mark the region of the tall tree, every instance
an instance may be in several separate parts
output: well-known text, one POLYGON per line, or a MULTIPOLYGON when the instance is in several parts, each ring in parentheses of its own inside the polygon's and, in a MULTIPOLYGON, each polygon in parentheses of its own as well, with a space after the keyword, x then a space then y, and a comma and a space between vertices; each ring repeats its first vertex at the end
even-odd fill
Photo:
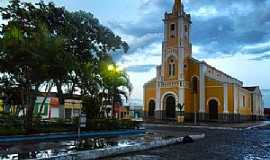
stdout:
POLYGON ((47 25, 40 20, 34 13, 36 9, 31 3, 21 3, 16 0, 12 0, 8 6, 0 9, 3 18, 9 22, 5 25, 2 25, 2 29, 0 39, 1 47, 0 66, 1 71, 4 75, 2 80, 7 80, 15 87, 21 88, 22 96, 22 104, 27 111, 26 113, 25 126, 27 129, 31 129, 32 125, 32 118, 35 100, 41 84, 45 83, 54 78, 53 72, 58 68, 56 60, 55 62, 55 57, 62 56, 64 49, 64 39, 59 36, 53 36, 49 31, 47 25))
POLYGON ((82 11, 74 12, 70 12, 61 7, 57 7, 52 3, 46 4, 42 1, 34 5, 30 3, 23 3, 18 0, 11 0, 8 6, 0 9, 1 14, 3 19, 9 23, 2 25, 0 35, 0 63, 1 80, 0 85, 8 85, 20 88, 23 101, 23 105, 27 110, 26 127, 31 128, 32 115, 35 99, 41 85, 45 83, 52 82, 57 88, 61 104, 64 104, 64 96, 63 86, 71 86, 69 91, 71 95, 75 92, 76 88, 80 90, 82 95, 97 97, 100 91, 106 84, 100 72, 100 62, 108 57, 116 50, 122 49, 127 53, 128 47, 126 42, 122 41, 120 37, 116 35, 109 29, 100 24, 98 20, 90 13, 82 11))

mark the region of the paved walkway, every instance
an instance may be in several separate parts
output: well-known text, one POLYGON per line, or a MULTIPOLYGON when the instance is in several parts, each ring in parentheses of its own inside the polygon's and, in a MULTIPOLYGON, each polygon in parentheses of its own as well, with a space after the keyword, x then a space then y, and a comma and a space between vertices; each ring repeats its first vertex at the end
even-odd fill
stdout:
MULTIPOLYGON (((204 128, 196 128, 181 127, 176 127, 172 125, 168 125, 163 127, 155 126, 150 126, 148 123, 147 130, 151 130, 159 132, 165 132, 173 134, 190 133, 205 133, 206 137, 202 140, 196 141, 193 143, 182 145, 174 145, 156 149, 149 150, 145 151, 126 154, 111 158, 107 158, 106 160, 198 160, 264 160, 270 160, 270 143, 269 139, 270 129, 270 125, 267 126, 265 123, 261 122, 250 125, 245 124, 233 125, 235 127, 241 127, 242 130, 216 129, 208 129, 207 126, 204 128), (256 127, 254 128, 248 128, 250 127, 256 127)), ((225 123, 222 127, 226 127, 225 123)))
POLYGON ((217 123, 213 122, 205 123, 199 123, 196 125, 195 125, 191 123, 178 124, 176 123, 169 123, 165 124, 165 123, 160 124, 156 123, 147 123, 143 124, 144 127, 153 126, 166 127, 170 127, 187 128, 195 128, 212 129, 230 130, 244 130, 253 129, 258 127, 262 127, 270 125, 270 121, 255 121, 257 122, 252 122, 234 123, 217 123))

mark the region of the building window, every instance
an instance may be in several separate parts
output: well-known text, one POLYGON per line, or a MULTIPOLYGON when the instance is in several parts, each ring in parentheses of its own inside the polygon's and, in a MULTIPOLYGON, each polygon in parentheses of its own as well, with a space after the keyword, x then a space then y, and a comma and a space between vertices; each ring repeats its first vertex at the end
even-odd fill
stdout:
POLYGON ((176 67, 174 59, 170 58, 169 60, 168 69, 169 77, 174 77, 176 73, 176 67))
POLYGON ((245 96, 243 96, 243 107, 247 106, 245 104, 245 96))
POLYGON ((170 24, 170 37, 173 38, 175 37, 176 31, 175 24, 170 24))
POLYGON ((184 26, 185 34, 184 38, 187 39, 188 35, 188 26, 186 25, 184 26))
POLYGON ((175 64, 169 64, 169 76, 171 77, 175 76, 175 64))
POLYGON ((173 31, 175 30, 175 24, 171 24, 170 26, 170 30, 173 31))
POLYGON ((246 100, 245 102, 246 99, 244 95, 241 95, 240 100, 240 107, 245 107, 246 103, 245 104, 246 100))
POLYGON ((186 24, 185 27, 185 32, 188 32, 188 28, 186 24))
POLYGON ((192 92, 195 94, 199 93, 198 92, 198 78, 194 76, 192 79, 192 92))

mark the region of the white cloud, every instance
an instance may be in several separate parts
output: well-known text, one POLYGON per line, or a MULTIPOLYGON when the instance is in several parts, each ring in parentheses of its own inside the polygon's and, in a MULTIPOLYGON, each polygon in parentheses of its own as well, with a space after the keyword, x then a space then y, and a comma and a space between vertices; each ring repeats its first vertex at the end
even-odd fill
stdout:
MULTIPOLYGON (((160 64, 161 60, 161 56, 162 48, 161 43, 157 42, 155 43, 153 43, 148 46, 143 46, 146 48, 138 48, 134 53, 130 54, 123 55, 118 63, 120 65, 124 67, 125 68, 129 66, 138 65, 156 65, 160 64)), ((133 45, 137 45, 138 44, 140 40, 139 40, 133 45)))
POLYGON ((270 50, 270 41, 268 41, 266 42, 253 44, 251 45, 246 45, 242 47, 241 51, 244 52, 248 53, 251 52, 262 51, 266 49, 266 50, 270 50))
POLYGON ((156 73, 156 71, 154 67, 153 69, 147 72, 140 73, 136 72, 128 72, 128 74, 130 77, 131 82, 133 86, 133 90, 131 96, 131 98, 136 99, 144 100, 143 99, 143 84, 155 77, 156 73))
POLYGON ((208 6, 203 6, 198 9, 200 10, 194 11, 191 13, 193 16, 204 17, 214 17, 219 15, 220 14, 214 6, 212 6, 206 5, 208 6))
MULTIPOLYGON (((121 59, 117 64, 125 68, 136 65, 159 65, 161 64, 161 60, 162 46, 160 42, 156 42, 151 44, 145 48, 140 48, 138 49, 132 54, 123 55, 121 59)), ((150 70, 146 72, 133 72, 129 71, 127 72, 130 78, 131 82, 133 86, 133 90, 131 96, 131 98, 136 99, 143 100, 143 84, 150 80, 156 76, 156 69, 155 67, 150 70)), ((140 43, 141 40, 134 40, 133 43, 140 43)))

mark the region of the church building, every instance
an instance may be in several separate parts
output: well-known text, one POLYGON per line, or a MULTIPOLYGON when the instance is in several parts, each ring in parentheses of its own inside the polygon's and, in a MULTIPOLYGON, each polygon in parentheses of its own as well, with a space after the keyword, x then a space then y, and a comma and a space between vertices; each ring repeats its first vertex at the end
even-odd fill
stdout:
POLYGON ((144 84, 144 115, 145 119, 160 120, 176 120, 176 118, 180 113, 179 107, 176 106, 180 104, 183 105, 184 120, 192 120, 195 118, 200 121, 217 121, 236 122, 246 120, 257 120, 262 118, 264 113, 261 91, 258 86, 246 87, 243 86, 243 82, 219 70, 203 61, 200 61, 192 57, 192 45, 190 36, 191 26, 192 23, 190 14, 185 13, 183 5, 180 0, 175 0, 175 3, 171 13, 165 13, 163 21, 164 23, 164 39, 162 45, 162 64, 156 67, 156 77, 148 82, 144 84))

